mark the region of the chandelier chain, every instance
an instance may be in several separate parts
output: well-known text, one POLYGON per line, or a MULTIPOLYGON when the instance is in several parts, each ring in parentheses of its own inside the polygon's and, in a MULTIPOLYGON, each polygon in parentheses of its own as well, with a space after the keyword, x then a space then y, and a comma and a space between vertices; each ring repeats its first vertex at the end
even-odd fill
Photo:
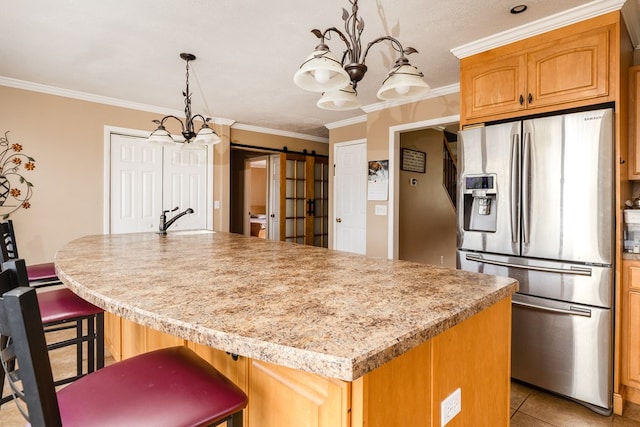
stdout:
POLYGON ((189 87, 189 61, 187 58, 186 63, 186 85, 185 92, 182 93, 185 98, 185 110, 186 126, 188 131, 193 131, 193 124, 191 120, 191 95, 189 87))

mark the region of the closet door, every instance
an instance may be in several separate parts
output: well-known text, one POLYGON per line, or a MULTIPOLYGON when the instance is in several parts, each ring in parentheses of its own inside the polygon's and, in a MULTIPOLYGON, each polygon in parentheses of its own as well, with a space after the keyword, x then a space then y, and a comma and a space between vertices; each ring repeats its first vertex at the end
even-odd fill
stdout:
MULTIPOLYGON (((180 208, 175 214, 189 208, 193 209, 195 213, 184 216, 171 226, 171 230, 207 229, 207 190, 208 186, 206 169, 207 163, 207 149, 200 148, 196 149, 190 149, 177 145, 164 147, 163 176, 163 210, 170 210, 176 207, 180 208)), ((159 212, 157 221, 159 222, 159 212)))
POLYGON ((109 156, 109 233, 154 232, 158 230, 159 220, 162 210, 170 210, 177 206, 181 211, 190 207, 194 210, 194 214, 184 216, 172 226, 171 230, 205 229, 211 211, 210 207, 211 190, 208 178, 211 174, 208 167, 213 163, 211 153, 206 149, 188 150, 179 145, 165 147, 146 143, 146 137, 141 137, 112 133, 110 137, 109 156))
POLYGON ((112 134, 110 140, 110 163, 111 167, 110 176, 110 233, 124 233, 157 230, 162 203, 162 180, 163 158, 162 146, 158 146, 144 143, 144 138, 116 134, 112 134))

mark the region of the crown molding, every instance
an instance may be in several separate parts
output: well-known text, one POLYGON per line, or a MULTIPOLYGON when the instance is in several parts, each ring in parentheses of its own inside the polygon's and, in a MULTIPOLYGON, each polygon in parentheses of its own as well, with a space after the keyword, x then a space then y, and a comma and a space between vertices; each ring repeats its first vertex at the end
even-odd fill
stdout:
POLYGON ((328 143, 329 139, 325 137, 321 137, 304 134, 288 131, 274 129, 245 124, 240 123, 236 123, 231 126, 232 129, 236 129, 260 133, 270 134, 275 135, 294 138, 324 143, 328 143))
MULTIPOLYGON (((45 85, 21 80, 0 76, 0 86, 5 86, 25 90, 74 99, 124 108, 155 113, 163 115, 173 115, 179 117, 184 117, 184 111, 180 111, 141 103, 137 103, 120 99, 97 95, 73 90, 63 89, 45 85)), ((213 117, 212 120, 215 124, 231 126, 235 123, 235 120, 217 117, 213 117)))
POLYGON ((119 107, 156 113, 164 115, 172 115, 183 116, 185 112, 160 107, 103 96, 72 90, 58 88, 41 84, 0 76, 0 85, 57 96, 108 105, 119 107))
POLYGON ((591 2, 509 30, 489 36, 467 44, 451 49, 451 53, 460 59, 495 48, 502 46, 533 36, 537 35, 614 11, 621 9, 626 0, 595 0, 591 2))
MULTIPOLYGON (((360 108, 367 113, 368 113, 392 107, 418 102, 423 100, 435 98, 460 92, 460 83, 456 83, 450 85, 432 89, 420 98, 412 98, 401 101, 387 101, 368 105, 360 108)), ((360 123, 366 122, 367 118, 367 114, 343 120, 325 124, 325 127, 330 130, 332 129, 360 123)))
POLYGON ((362 123, 367 121, 367 114, 351 118, 338 121, 325 124, 325 127, 330 130, 351 125, 362 123))
POLYGON ((222 118, 218 118, 214 117, 212 121, 216 124, 221 125, 225 125, 230 127, 234 125, 236 122, 235 120, 222 118))
POLYGON ((362 110, 368 113, 402 105, 418 102, 423 100, 435 98, 460 92, 460 84, 458 83, 429 90, 426 94, 420 97, 407 99, 400 101, 386 101, 368 105, 362 107, 362 110))

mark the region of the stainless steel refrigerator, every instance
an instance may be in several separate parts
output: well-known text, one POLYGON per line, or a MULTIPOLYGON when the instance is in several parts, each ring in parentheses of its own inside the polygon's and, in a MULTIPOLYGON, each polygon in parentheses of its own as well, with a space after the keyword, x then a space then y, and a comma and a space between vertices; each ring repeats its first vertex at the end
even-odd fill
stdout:
POLYGON ((614 234, 613 109, 601 109, 486 126, 460 131, 458 143, 459 184, 458 191, 458 267, 466 270, 517 278, 520 290, 513 296, 512 325, 512 377, 574 399, 602 414, 612 413, 612 327, 614 234))

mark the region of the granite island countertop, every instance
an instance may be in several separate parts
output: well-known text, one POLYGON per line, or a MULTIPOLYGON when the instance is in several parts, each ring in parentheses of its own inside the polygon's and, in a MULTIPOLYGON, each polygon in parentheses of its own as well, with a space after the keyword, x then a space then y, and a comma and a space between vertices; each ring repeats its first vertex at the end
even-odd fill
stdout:
POLYGON ((201 344, 239 355, 347 381, 356 379, 514 293, 518 289, 516 280, 403 261, 370 258, 360 255, 227 233, 170 233, 164 236, 154 233, 85 236, 69 242, 56 253, 55 263, 58 276, 73 291, 87 300, 125 319, 201 344))

